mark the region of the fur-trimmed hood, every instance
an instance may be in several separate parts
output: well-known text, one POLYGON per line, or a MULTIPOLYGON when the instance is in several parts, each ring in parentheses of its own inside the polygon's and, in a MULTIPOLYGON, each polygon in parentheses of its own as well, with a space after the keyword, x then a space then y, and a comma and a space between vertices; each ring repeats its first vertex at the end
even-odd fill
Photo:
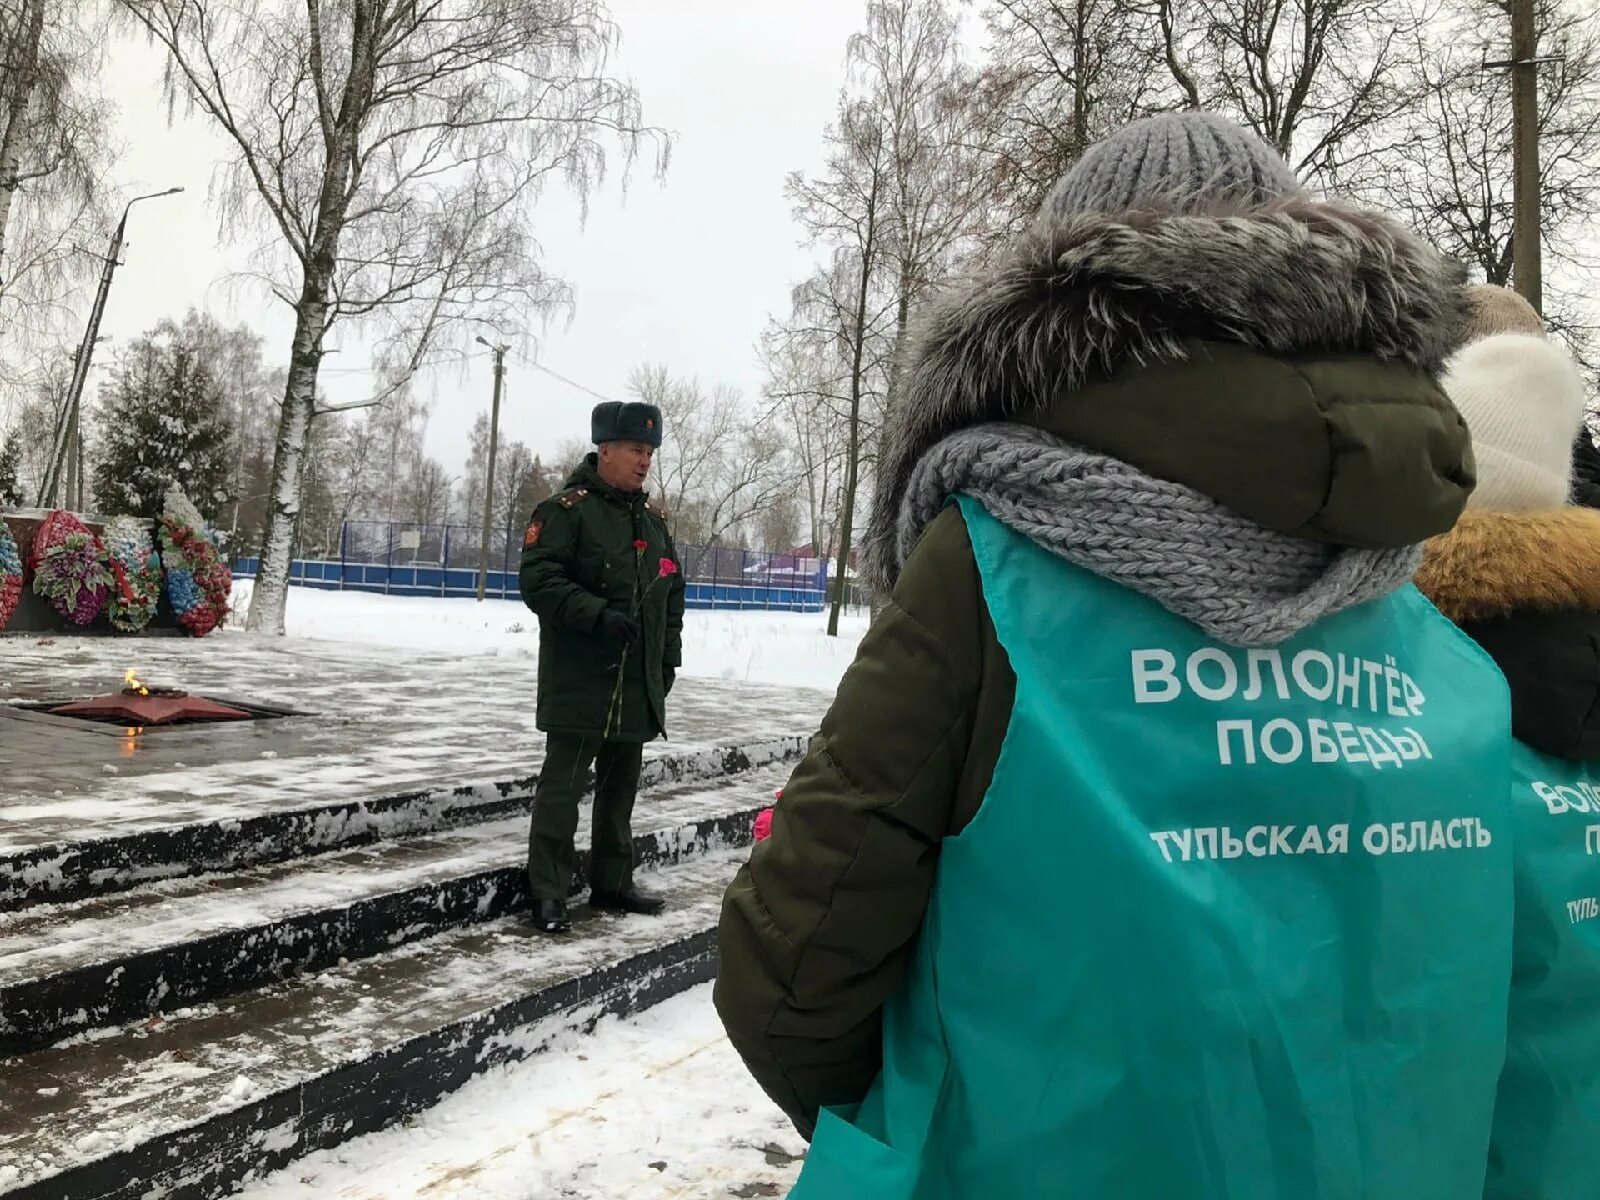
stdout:
POLYGON ((918 460, 943 437, 972 424, 1020 419, 1071 399, 1071 393, 1128 367, 1186 361, 1201 343, 1231 343, 1273 357, 1352 354, 1434 375, 1459 344, 1467 313, 1463 271, 1390 218, 1338 205, 1296 199, 1253 210, 1224 205, 1200 214, 1145 212, 1111 216, 1089 213, 1040 222, 1002 254, 932 301, 916 322, 902 362, 900 397, 886 423, 873 517, 863 545, 867 576, 881 589, 891 588, 899 570, 894 534, 899 507, 918 460))
POLYGON ((1454 531, 1430 541, 1416 582, 1424 593, 1495 659, 1511 686, 1514 733, 1519 740, 1543 753, 1571 761, 1600 762, 1600 512, 1576 507, 1529 513, 1468 512, 1454 531))
POLYGON ((1499 619, 1530 611, 1547 613, 1573 611, 1600 614, 1600 511, 1583 508, 1567 508, 1530 513, 1468 512, 1452 532, 1429 541, 1416 584, 1445 615, 1458 624, 1499 619))

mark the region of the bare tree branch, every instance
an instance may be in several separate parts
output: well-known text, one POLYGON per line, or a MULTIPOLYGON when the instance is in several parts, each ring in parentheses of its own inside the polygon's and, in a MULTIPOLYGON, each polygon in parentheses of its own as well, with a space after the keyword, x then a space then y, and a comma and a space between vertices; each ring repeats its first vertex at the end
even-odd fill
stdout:
POLYGON ((655 146, 658 170, 666 166, 667 138, 644 124, 636 92, 605 72, 617 34, 602 0, 116 0, 121 10, 167 52, 169 95, 183 95, 224 133, 236 150, 221 187, 225 218, 237 231, 266 225, 279 235, 257 267, 296 314, 271 490, 272 518, 250 616, 251 628, 279 631, 320 364, 329 332, 348 324, 373 338, 384 385, 361 405, 380 405, 405 388, 435 346, 459 340, 471 319, 515 329, 570 305, 570 288, 543 272, 531 227, 532 207, 549 182, 564 181, 581 199, 605 177, 610 146, 620 146, 629 164, 644 146, 655 146))

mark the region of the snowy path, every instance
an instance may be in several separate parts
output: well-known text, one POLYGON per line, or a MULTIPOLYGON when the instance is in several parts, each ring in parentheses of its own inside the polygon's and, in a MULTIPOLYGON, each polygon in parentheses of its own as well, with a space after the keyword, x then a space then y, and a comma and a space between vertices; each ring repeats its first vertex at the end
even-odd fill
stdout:
POLYGON ((239 1200, 438 1200, 447 1196, 491 1200, 687 1200, 785 1196, 794 1182, 805 1144, 750 1079, 725 1038, 712 1008, 710 985, 704 985, 625 1023, 609 1019, 588 1036, 560 1034, 546 1053, 475 1079, 439 1105, 394 1128, 309 1157, 241 1191, 239 1200))

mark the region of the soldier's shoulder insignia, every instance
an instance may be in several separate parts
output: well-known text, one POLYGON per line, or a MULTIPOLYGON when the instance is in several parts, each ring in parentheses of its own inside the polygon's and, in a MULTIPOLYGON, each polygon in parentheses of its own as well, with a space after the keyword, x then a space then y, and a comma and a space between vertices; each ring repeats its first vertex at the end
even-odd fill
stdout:
POLYGON ((557 497, 557 503, 562 507, 570 510, 588 498, 591 494, 589 489, 580 487, 564 493, 557 497))
POLYGON ((653 515, 664 521, 668 520, 670 515, 667 509, 654 501, 647 501, 645 505, 647 511, 653 515))
POLYGON ((544 522, 540 520, 533 520, 526 530, 523 545, 524 549, 532 548, 538 545, 544 522))

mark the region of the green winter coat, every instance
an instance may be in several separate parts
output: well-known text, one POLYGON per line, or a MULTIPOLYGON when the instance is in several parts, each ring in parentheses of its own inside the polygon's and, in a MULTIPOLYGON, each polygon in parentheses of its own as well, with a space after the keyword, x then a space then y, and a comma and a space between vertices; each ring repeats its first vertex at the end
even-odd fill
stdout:
POLYGON ((1484 1200, 1564 1200, 1600 1196, 1600 1003, 1600 908, 1600 859, 1596 858, 1597 787, 1600 783, 1600 511, 1568 509, 1516 513, 1470 512, 1454 531, 1431 542, 1417 583, 1435 604, 1493 656, 1511 685, 1513 731, 1519 743, 1513 762, 1515 921, 1506 1062, 1501 1073, 1484 1200))
POLYGON ((821 1108, 859 1104, 881 1071, 883 1007, 901 986, 929 905, 944 841, 965 829, 987 795, 1011 721, 1017 681, 994 630, 966 526, 954 509, 932 522, 900 571, 885 570, 897 502, 922 455, 951 431, 993 419, 1026 423, 1212 496, 1270 529, 1354 547, 1402 546, 1451 528, 1475 482, 1466 426, 1434 382, 1439 366, 1459 341, 1464 274, 1385 219, 1298 202, 1263 216, 1141 218, 1132 224, 1088 215, 1030 233, 1012 255, 931 307, 906 358, 902 400, 888 421, 865 567, 890 599, 864 639, 821 729, 779 800, 772 831, 726 894, 716 1004, 734 1045, 760 1084, 809 1137, 821 1108))
POLYGON ((545 733, 608 737, 620 741, 650 741, 666 732, 666 698, 682 660, 681 637, 685 606, 685 584, 681 570, 663 575, 663 563, 680 566, 664 512, 642 494, 625 495, 602 482, 592 454, 568 479, 562 491, 536 508, 525 536, 519 574, 521 596, 540 621, 537 727, 545 733), (608 608, 632 617, 642 626, 643 637, 630 652, 597 630, 600 614, 608 608), (620 709, 612 712, 620 672, 620 709))

